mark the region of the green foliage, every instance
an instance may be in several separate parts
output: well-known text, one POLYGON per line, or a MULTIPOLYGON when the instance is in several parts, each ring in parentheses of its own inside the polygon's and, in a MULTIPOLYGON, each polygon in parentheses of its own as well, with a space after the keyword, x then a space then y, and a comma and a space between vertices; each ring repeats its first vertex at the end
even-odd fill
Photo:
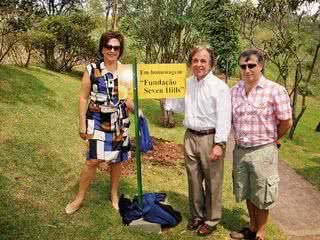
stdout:
POLYGON ((127 33, 129 37, 133 40, 130 49, 135 48, 140 51, 144 51, 143 61, 147 63, 160 63, 185 62, 189 52, 193 45, 201 39, 194 27, 194 23, 198 20, 197 13, 197 6, 204 1, 199 0, 190 2, 186 0, 172 1, 174 0, 148 0, 146 1, 132 1, 127 15, 123 20, 121 24, 121 30, 127 33))
POLYGON ((87 6, 86 10, 88 14, 89 14, 91 18, 95 23, 95 28, 93 29, 92 30, 91 34, 94 39, 98 39, 95 41, 99 41, 99 39, 102 33, 106 31, 106 23, 107 19, 105 15, 105 10, 104 3, 103 5, 104 0, 89 0, 87 6))
POLYGON ((319 145, 320 132, 315 131, 320 119, 320 97, 311 97, 307 99, 307 104, 308 106, 303 119, 300 124, 296 131, 295 138, 291 141, 285 138, 283 141, 284 143, 281 149, 281 158, 285 160, 297 173, 303 176, 320 190, 320 143, 319 145))
POLYGON ((105 12, 104 5, 103 7, 102 0, 88 0, 88 5, 87 9, 89 14, 94 17, 101 16, 103 16, 105 12))
POLYGON ((32 30, 33 46, 40 50, 44 59, 46 66, 50 69, 58 71, 71 71, 72 67, 80 63, 94 58, 96 54, 96 48, 95 41, 92 40, 90 34, 95 25, 92 19, 87 15, 81 12, 74 13, 69 16, 50 16, 40 23, 39 30, 32 30))
POLYGON ((42 0, 40 1, 28 0, 32 2, 34 11, 38 14, 36 15, 45 16, 53 16, 64 15, 68 15, 80 9, 84 0, 42 0))
POLYGON ((204 5, 202 13, 203 15, 203 21, 199 22, 198 28, 206 35, 209 43, 214 49, 217 56, 217 64, 220 70, 220 71, 224 72, 233 73, 237 65, 239 53, 240 45, 239 22, 238 12, 239 10, 235 4, 231 3, 231 1, 212 0, 208 0, 204 5))
POLYGON ((29 8, 28 1, 11 1, 5 0, 0 2, 0 63, 5 59, 11 50, 19 41, 18 37, 20 33, 26 32, 29 27, 30 27, 31 23, 30 13, 28 12, 29 8))
POLYGON ((293 112, 292 117, 294 126, 290 129, 289 136, 292 139, 299 122, 306 108, 306 97, 312 95, 314 90, 311 84, 314 84, 313 77, 316 76, 314 73, 319 65, 318 61, 320 49, 320 20, 318 14, 310 16, 300 9, 304 4, 317 1, 315 0, 287 0, 283 1, 275 0, 268 0, 266 1, 259 1, 256 7, 249 0, 239 5, 245 10, 241 12, 241 31, 243 39, 246 39, 250 47, 254 47, 260 49, 265 53, 267 58, 277 69, 278 75, 275 80, 284 86, 289 93, 293 112), (261 37, 258 32, 266 28, 270 35, 261 37), (299 94, 302 98, 298 98, 299 94))
POLYGON ((239 4, 240 12, 242 41, 247 43, 245 47, 255 47, 264 51, 268 60, 272 62, 278 69, 279 75, 274 79, 287 87, 293 82, 294 74, 290 73, 295 71, 297 66, 302 66, 301 70, 305 79, 308 72, 311 68, 312 58, 314 54, 316 46, 320 39, 319 22, 318 15, 311 16, 307 15, 302 11, 298 12, 299 8, 304 4, 308 2, 314 2, 316 1, 294 0, 287 0, 283 1, 275 0, 269 0, 267 1, 260 1, 257 6, 253 5, 251 1, 247 1, 243 3, 239 4))
POLYGON ((70 71, 75 64, 92 57, 95 47, 89 38, 90 31, 94 28, 93 20, 78 10, 83 0, 72 0, 68 1, 54 0, 33 1, 33 0, 14 1, 3 0, 0 6, 0 63, 7 55, 17 63, 27 66, 35 46, 41 51, 42 56, 47 67, 59 71, 70 71), (52 22, 50 27, 50 23, 46 26, 47 22, 52 22), (22 58, 25 56, 26 60, 18 58, 22 58), (18 52, 21 52, 20 57, 18 52))

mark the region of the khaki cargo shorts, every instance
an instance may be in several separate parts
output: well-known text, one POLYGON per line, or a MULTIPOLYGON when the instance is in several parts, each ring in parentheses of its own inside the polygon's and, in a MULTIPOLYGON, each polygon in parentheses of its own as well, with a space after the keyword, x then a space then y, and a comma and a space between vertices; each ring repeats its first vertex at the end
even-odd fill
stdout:
POLYGON ((273 143, 257 147, 243 148, 236 144, 233 153, 233 191, 237 202, 247 199, 251 201, 254 205, 260 209, 270 209, 275 206, 275 202, 278 196, 278 186, 279 182, 278 165, 278 150, 275 144, 273 143))

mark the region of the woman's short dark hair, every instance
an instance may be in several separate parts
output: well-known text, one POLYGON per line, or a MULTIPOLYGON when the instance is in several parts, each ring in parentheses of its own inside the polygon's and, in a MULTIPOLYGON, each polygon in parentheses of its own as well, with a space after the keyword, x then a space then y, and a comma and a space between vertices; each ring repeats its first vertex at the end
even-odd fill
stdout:
POLYGON ((122 34, 120 32, 116 31, 110 31, 103 33, 101 36, 99 46, 99 52, 103 57, 102 53, 103 47, 105 47, 108 43, 110 39, 118 39, 120 43, 120 47, 119 58, 122 56, 124 48, 124 38, 122 34))
POLYGON ((196 53, 197 53, 202 50, 206 50, 209 54, 210 58, 210 65, 212 69, 215 65, 215 59, 214 50, 212 48, 203 46, 199 46, 192 48, 191 52, 189 56, 189 60, 188 62, 190 66, 192 63, 192 59, 196 53))

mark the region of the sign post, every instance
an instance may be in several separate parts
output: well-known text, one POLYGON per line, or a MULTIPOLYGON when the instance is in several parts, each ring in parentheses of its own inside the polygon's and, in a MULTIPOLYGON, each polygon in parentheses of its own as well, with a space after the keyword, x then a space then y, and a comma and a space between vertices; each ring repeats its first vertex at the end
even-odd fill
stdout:
POLYGON ((138 91, 137 72, 137 68, 136 59, 134 60, 133 69, 133 85, 134 105, 134 111, 135 131, 135 135, 136 149, 135 153, 136 161, 137 181, 138 199, 139 206, 142 207, 142 178, 141 169, 140 148, 140 144, 139 123, 139 112, 138 95, 138 91))
POLYGON ((142 208, 142 195, 143 193, 142 182, 140 144, 139 119, 139 107, 138 98, 143 99, 166 98, 180 98, 185 96, 185 80, 187 75, 186 64, 137 64, 135 59, 133 65, 119 65, 119 97, 122 99, 133 98, 134 104, 135 140, 136 144, 135 159, 136 157, 137 184, 138 202, 140 207, 142 208))

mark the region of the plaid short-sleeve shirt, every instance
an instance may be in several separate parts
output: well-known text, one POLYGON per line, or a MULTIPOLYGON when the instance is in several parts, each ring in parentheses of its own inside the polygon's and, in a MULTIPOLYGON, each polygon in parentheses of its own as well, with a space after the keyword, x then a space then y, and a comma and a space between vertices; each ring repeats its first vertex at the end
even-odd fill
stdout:
POLYGON ((273 142, 277 140, 277 125, 279 124, 279 120, 286 120, 291 119, 292 112, 290 104, 290 100, 287 92, 284 87, 261 76, 258 83, 250 92, 247 97, 245 92, 244 81, 242 80, 231 89, 232 107, 232 124, 235 134, 235 140, 237 144, 246 147, 258 146, 273 142))

